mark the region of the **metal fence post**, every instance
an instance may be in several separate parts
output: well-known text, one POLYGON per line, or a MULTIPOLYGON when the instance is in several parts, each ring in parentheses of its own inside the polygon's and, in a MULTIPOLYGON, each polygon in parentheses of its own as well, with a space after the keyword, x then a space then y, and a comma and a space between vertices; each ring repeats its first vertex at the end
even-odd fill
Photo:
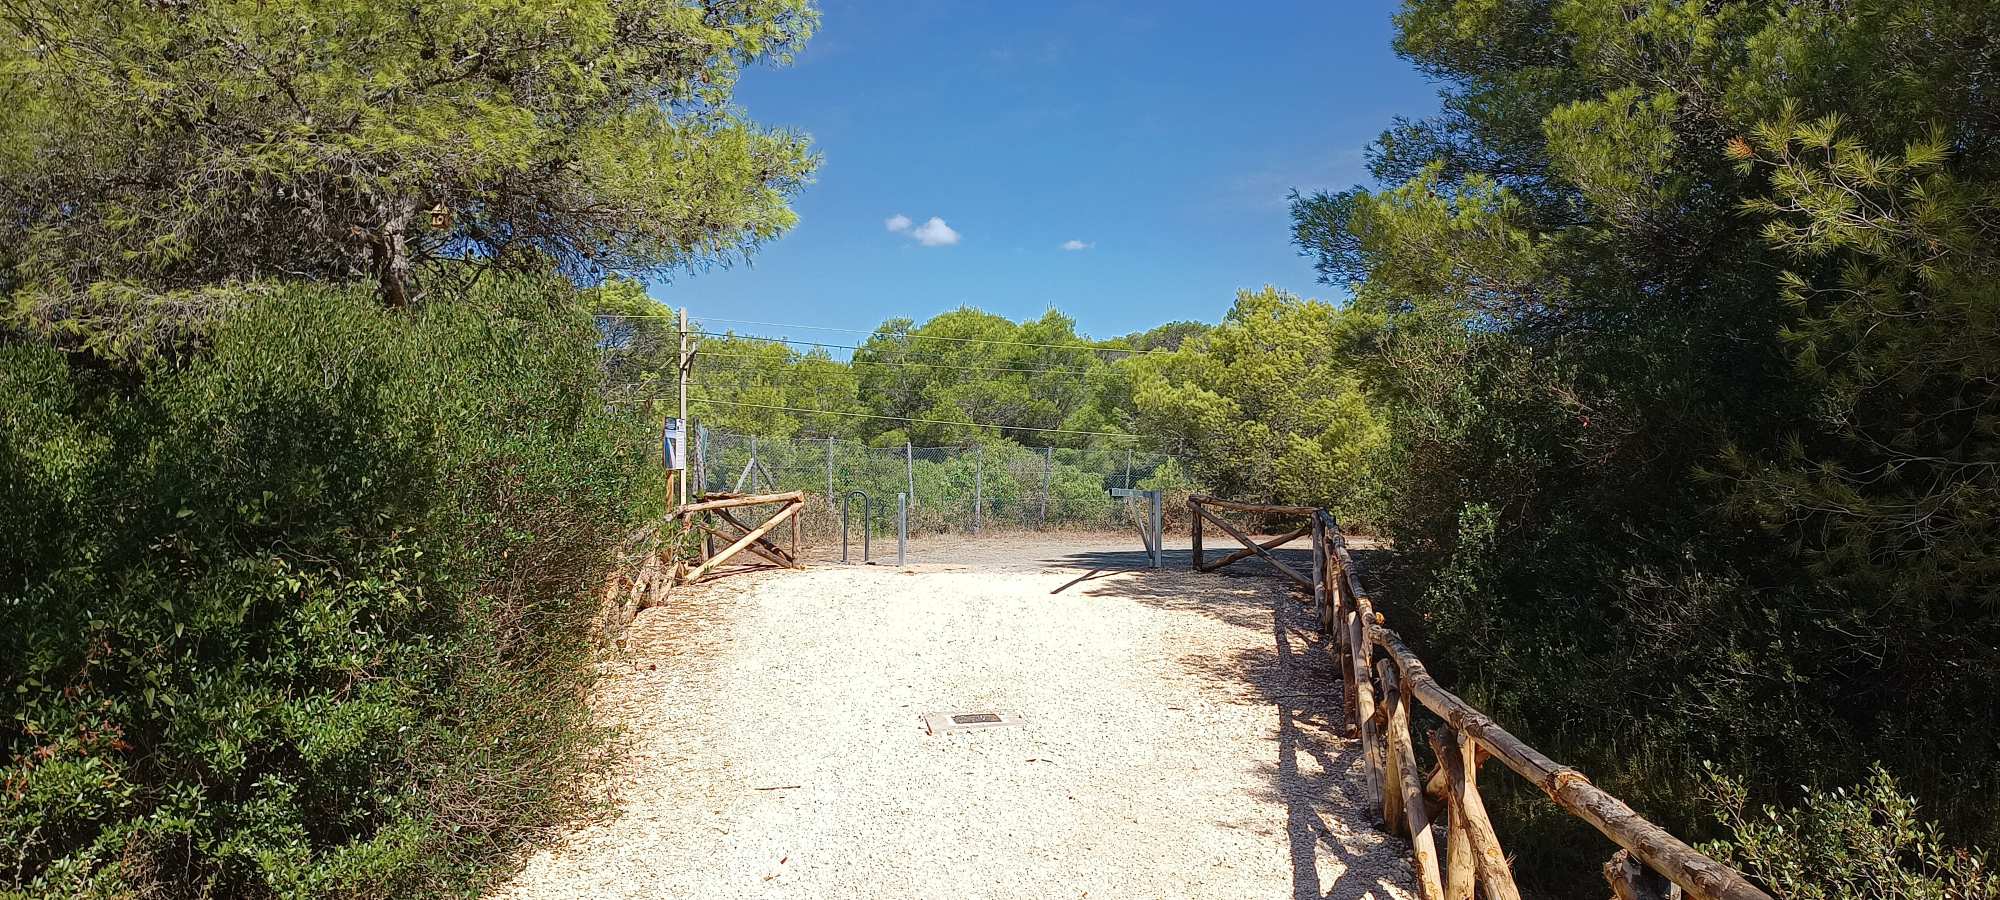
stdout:
POLYGON ((708 430, 705 426, 697 426, 695 430, 695 451, 694 455, 695 473, 698 480, 698 489, 694 492, 697 498, 708 491, 708 475, 706 457, 708 430))
POLYGON ((983 445, 975 446, 975 493, 972 514, 971 531, 976 536, 980 531, 983 502, 983 445))
POLYGON ((916 494, 914 486, 913 450, 910 442, 906 440, 906 474, 909 502, 913 505, 916 494))
POLYGON ((1133 451, 1128 447, 1125 456, 1125 482, 1124 487, 1129 490, 1133 488, 1132 470, 1133 468, 1133 451))
POLYGON ((1152 568, 1157 569, 1163 568, 1163 527, 1162 492, 1158 490, 1149 492, 1150 502, 1150 524, 1152 535, 1152 547, 1153 553, 1152 568))
POLYGON ((1045 527, 1047 510, 1051 485, 1053 458, 1053 447, 1045 447, 1045 458, 1044 475, 1040 497, 1037 528, 1045 527))
POLYGON ((898 553, 897 564, 900 566, 905 564, 906 558, 908 529, 908 495, 898 493, 898 553))

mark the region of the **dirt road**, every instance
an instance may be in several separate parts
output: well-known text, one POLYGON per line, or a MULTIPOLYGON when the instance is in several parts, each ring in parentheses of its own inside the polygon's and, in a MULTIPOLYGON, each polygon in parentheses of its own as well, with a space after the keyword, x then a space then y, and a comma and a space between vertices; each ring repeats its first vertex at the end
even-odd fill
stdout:
POLYGON ((1069 898, 1182 897, 1406 898, 1408 846, 1375 830, 1363 806, 1356 744, 1341 736, 1338 678, 1297 600, 1274 578, 1191 574, 1184 565, 1147 571, 1127 539, 1055 535, 916 546, 909 568, 831 565, 739 576, 641 615, 599 703, 603 714, 628 728, 632 749, 616 778, 617 813, 536 855, 496 897, 1069 898), (925 713, 997 712, 1019 717, 1022 724, 938 736, 925 732, 925 713))

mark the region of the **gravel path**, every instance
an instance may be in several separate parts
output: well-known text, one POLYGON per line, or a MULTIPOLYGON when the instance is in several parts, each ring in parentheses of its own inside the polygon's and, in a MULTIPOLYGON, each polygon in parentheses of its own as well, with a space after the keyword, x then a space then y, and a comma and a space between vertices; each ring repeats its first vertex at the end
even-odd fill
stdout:
POLYGON ((1363 807, 1357 745, 1340 735, 1339 681, 1304 613, 1275 579, 1126 569, 1125 540, 1067 535, 986 543, 991 554, 926 554, 968 561, 903 568, 837 565, 735 576, 641 615, 599 703, 602 713, 627 727, 632 749, 616 779, 617 812, 536 854, 496 898, 975 898, 1184 897, 1407 898, 1407 844, 1374 830, 1363 807), (1025 725, 928 736, 922 714, 968 711, 1017 713, 1025 725))

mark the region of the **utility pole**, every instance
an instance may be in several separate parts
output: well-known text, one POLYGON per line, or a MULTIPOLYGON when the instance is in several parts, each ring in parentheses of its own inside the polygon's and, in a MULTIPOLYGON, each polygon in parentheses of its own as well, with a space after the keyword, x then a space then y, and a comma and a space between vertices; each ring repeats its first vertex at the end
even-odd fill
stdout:
MULTIPOLYGON (((679 308, 678 319, 678 410, 684 436, 691 432, 688 416, 688 402, 687 389, 693 358, 689 336, 687 307, 679 308)), ((679 479, 678 506, 685 506, 688 501, 688 486, 685 474, 679 479)))

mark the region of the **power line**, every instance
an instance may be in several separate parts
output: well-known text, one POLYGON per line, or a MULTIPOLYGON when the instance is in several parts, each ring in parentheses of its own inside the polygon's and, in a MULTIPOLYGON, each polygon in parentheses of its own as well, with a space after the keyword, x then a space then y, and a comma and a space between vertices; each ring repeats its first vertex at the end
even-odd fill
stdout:
MULTIPOLYGON (((1056 367, 1032 368, 979 366, 958 366, 907 361, 865 359, 851 361, 845 364, 851 367, 857 365, 877 365, 982 372, 1007 372, 1037 374, 1065 374, 1087 376, 1099 374, 1122 377, 1131 377, 1131 373, 1123 370, 1108 368, 1096 370, 1062 368, 1056 367)), ((763 359, 755 354, 711 351, 700 356, 747 359, 763 359)))
MULTIPOLYGON (((689 401, 818 415, 831 415, 922 424, 980 428, 1006 429, 1038 432, 1136 439, 1140 436, 1123 433, 1090 431, 1055 428, 960 421, 936 420, 845 411, 807 409, 778 405, 761 404, 702 397, 691 397, 689 401)), ((630 398, 611 402, 629 403, 642 402, 656 402, 665 398, 630 398)))
MULTIPOLYGON (((1160 352, 1156 350, 1143 351, 1131 349, 1093 346, 1085 339, 1079 338, 1078 343, 1062 344, 939 336, 886 331, 879 329, 867 330, 697 317, 697 321, 716 321, 755 325, 764 327, 795 328, 897 338, 908 340, 979 344, 1131 354, 1144 354, 1160 352)), ((801 344, 839 349, 860 350, 870 348, 754 335, 744 335, 693 329, 690 333, 719 338, 735 338, 801 344)), ((633 319, 674 319, 670 314, 617 314, 601 313, 594 315, 598 318, 633 319)))
MULTIPOLYGON (((703 320, 764 327, 787 328, 897 337, 919 340, 931 340, 964 343, 992 344, 1067 349, 1077 349, 1077 345, 1063 345, 1001 340, 951 337, 892 332, 881 329, 866 330, 824 326, 818 326, 733 319, 718 317, 703 317, 703 320)), ((1088 349, 1108 352, 1135 353, 1153 352, 1118 348, 1084 347, 1088 349)))

